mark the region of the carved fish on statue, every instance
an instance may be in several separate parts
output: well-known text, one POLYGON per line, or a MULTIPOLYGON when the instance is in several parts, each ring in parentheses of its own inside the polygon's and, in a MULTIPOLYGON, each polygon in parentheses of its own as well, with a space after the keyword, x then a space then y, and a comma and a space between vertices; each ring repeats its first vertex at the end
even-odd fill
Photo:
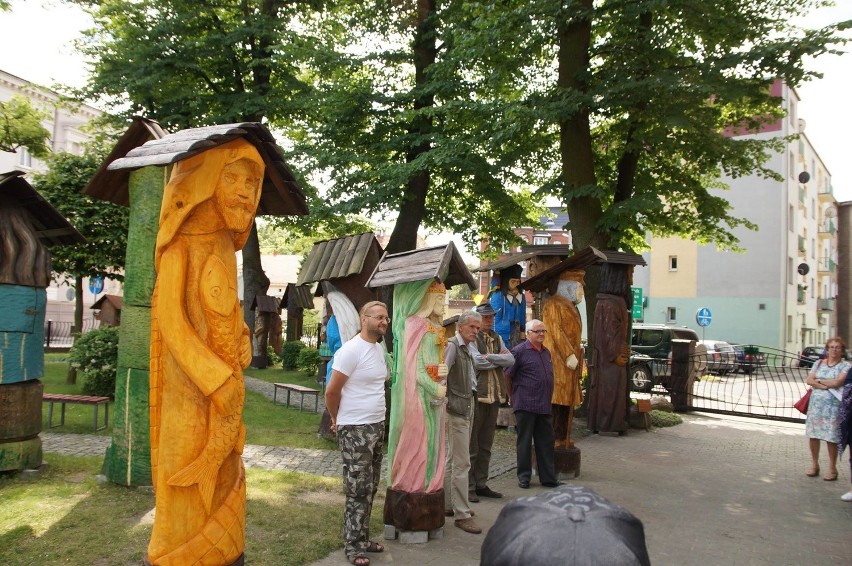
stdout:
POLYGON ((241 419, 245 397, 239 348, 240 340, 235 338, 245 326, 242 319, 236 290, 226 268, 219 258, 212 255, 204 265, 202 282, 200 286, 201 302, 207 326, 207 344, 221 359, 233 368, 235 377, 239 382, 237 409, 228 414, 222 414, 209 400, 208 419, 209 434, 205 447, 196 459, 169 479, 168 485, 186 487, 197 484, 206 510, 210 512, 219 470, 226 458, 233 452, 242 454, 245 438, 245 428, 241 419))

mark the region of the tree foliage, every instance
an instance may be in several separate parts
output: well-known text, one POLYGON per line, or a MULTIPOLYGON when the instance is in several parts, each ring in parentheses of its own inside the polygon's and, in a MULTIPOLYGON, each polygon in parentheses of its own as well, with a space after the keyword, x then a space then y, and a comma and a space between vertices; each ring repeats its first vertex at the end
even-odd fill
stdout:
POLYGON ((328 202, 336 213, 359 213, 379 217, 396 216, 396 223, 387 249, 392 253, 414 248, 419 227, 461 235, 470 249, 477 250, 482 234, 487 232, 493 245, 514 240, 513 227, 536 223, 539 211, 515 155, 490 151, 480 127, 490 114, 458 112, 470 103, 462 70, 453 64, 453 23, 463 2, 420 0, 413 2, 339 2, 320 18, 306 23, 316 33, 316 49, 305 77, 314 87, 313 97, 304 100, 303 118, 290 133, 295 144, 294 157, 302 168, 326 180, 328 202))
POLYGON ((34 157, 44 157, 49 153, 48 142, 51 135, 49 131, 42 126, 42 121, 48 117, 47 113, 33 106, 28 98, 18 95, 13 95, 7 102, 0 101, 0 151, 13 152, 24 146, 34 157))
POLYGON ((751 130, 780 118, 786 111, 770 90, 775 79, 794 87, 815 75, 805 69, 803 57, 828 53, 848 22, 818 30, 798 29, 795 19, 826 2, 819 0, 723 0, 708 3, 695 0, 493 0, 466 4, 456 38, 459 66, 469 70, 470 86, 477 106, 494 110, 494 120, 483 123, 495 149, 541 158, 540 167, 528 169, 538 187, 565 203, 575 244, 644 249, 647 231, 660 236, 679 235, 701 242, 713 241, 724 247, 735 247, 734 227, 755 225, 733 215, 722 190, 721 173, 736 178, 754 173, 772 179, 778 175, 764 166, 769 156, 783 147, 784 140, 731 138, 727 129, 733 124, 751 130))
POLYGON ((49 156, 47 172, 34 175, 33 186, 87 239, 86 243, 51 248, 54 272, 83 277, 108 277, 122 282, 126 250, 129 210, 124 207, 92 198, 81 191, 91 179, 104 157, 103 152, 89 151, 81 156, 63 152, 49 156))

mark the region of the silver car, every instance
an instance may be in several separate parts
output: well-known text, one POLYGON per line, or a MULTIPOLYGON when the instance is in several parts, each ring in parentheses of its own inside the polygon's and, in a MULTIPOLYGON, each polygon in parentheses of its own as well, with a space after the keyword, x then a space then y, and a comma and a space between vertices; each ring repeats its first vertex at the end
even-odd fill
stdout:
POLYGON ((707 371, 714 374, 721 375, 725 375, 736 371, 738 366, 736 353, 732 345, 724 341, 714 340, 702 340, 698 343, 704 345, 707 349, 706 355, 707 359, 707 371))

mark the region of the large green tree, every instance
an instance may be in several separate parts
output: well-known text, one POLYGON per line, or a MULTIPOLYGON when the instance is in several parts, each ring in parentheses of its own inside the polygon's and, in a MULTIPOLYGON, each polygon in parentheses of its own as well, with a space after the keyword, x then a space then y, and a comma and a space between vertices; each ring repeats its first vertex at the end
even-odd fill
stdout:
MULTIPOLYGON (((794 22, 809 11, 826 3, 821 0, 716 0, 491 0, 465 4, 455 39, 458 67, 466 70, 476 108, 493 109, 495 119, 482 125, 499 150, 546 158, 543 167, 527 170, 542 190, 558 198, 567 208, 575 249, 591 245, 604 248, 643 249, 647 235, 677 235, 700 242, 714 242, 723 247, 737 247, 733 229, 739 226, 754 228, 747 220, 733 216, 723 191, 722 174, 734 177, 756 174, 775 179, 779 175, 764 166, 769 155, 783 147, 784 139, 731 137, 728 128, 733 125, 752 130, 785 114, 785 110, 769 88, 776 79, 795 87, 814 75, 806 69, 804 58, 830 52, 849 22, 817 30, 800 29, 794 22)), ((596 274, 591 273, 587 292, 590 321, 597 287, 596 274)))
MULTIPOLYGON (((53 272, 69 274, 74 279, 75 307, 73 332, 80 332, 82 328, 83 310, 83 278, 88 277, 104 277, 122 281, 130 209, 86 196, 82 191, 95 173, 105 157, 103 152, 92 150, 80 156, 64 152, 51 155, 48 159, 48 171, 34 175, 33 186, 87 239, 86 243, 51 248, 53 272)), ((75 372, 70 371, 69 382, 74 383, 75 372)))
POLYGON ((454 54, 454 26, 464 1, 413 0, 401 2, 340 1, 319 18, 306 22, 316 36, 316 49, 305 77, 316 87, 312 97, 304 100, 303 119, 290 134, 295 143, 294 156, 303 168, 325 178, 327 200, 333 210, 396 218, 386 251, 393 253, 414 249, 420 228, 454 233, 462 237, 470 249, 477 249, 485 232, 495 245, 514 240, 513 227, 537 223, 539 212, 515 153, 494 150, 482 130, 483 122, 493 118, 492 112, 458 112, 472 103, 463 70, 454 64, 462 56, 454 54))
MULTIPOLYGON (((125 116, 137 114, 157 120, 168 130, 244 121, 267 121, 274 126, 286 125, 294 111, 293 101, 305 96, 307 89, 298 77, 299 62, 308 44, 295 30, 298 17, 320 7, 324 2, 317 0, 65 0, 85 7, 96 25, 85 33, 78 48, 94 62, 88 83, 79 96, 99 99, 114 113, 125 116)), ((247 324, 253 327, 255 314, 250 308, 252 297, 268 289, 269 281, 261 267, 257 234, 254 228, 243 250, 244 314, 247 324)))

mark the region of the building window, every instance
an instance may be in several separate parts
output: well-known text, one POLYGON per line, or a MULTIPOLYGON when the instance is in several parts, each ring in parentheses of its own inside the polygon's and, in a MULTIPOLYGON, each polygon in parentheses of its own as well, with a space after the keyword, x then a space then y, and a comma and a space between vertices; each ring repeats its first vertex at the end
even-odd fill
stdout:
POLYGON ((811 214, 813 219, 816 219, 816 210, 815 199, 812 198, 811 205, 811 214))
POLYGON ((793 205, 789 205, 788 210, 788 229, 790 232, 794 232, 795 222, 795 210, 793 205))
POLYGON ((669 271, 677 271, 678 269, 678 260, 677 256, 669 256, 668 261, 668 267, 669 271))
POLYGON ((672 323, 677 321, 677 311, 676 307, 667 307, 667 320, 666 318, 667 323, 672 323))
POLYGON ((814 278, 811 278, 810 289, 811 298, 815 298, 815 282, 814 278))
POLYGON ((548 243, 548 237, 546 236, 534 236, 533 244, 536 245, 547 245, 548 243))
POLYGON ((795 171, 795 160, 793 152, 791 152, 793 151, 789 152, 789 176, 792 180, 796 178, 795 171))
POLYGON ((794 284, 794 261, 792 257, 788 257, 787 268, 787 281, 789 285, 794 284))
POLYGON ((813 260, 815 257, 815 252, 816 248, 815 244, 815 240, 816 239, 812 238, 811 243, 811 256, 813 260))
POLYGON ((32 156, 26 147, 19 147, 17 151, 19 158, 18 163, 21 167, 28 168, 32 168, 32 156))
POLYGON ((792 315, 788 315, 787 318, 787 342, 793 342, 793 319, 792 315))

